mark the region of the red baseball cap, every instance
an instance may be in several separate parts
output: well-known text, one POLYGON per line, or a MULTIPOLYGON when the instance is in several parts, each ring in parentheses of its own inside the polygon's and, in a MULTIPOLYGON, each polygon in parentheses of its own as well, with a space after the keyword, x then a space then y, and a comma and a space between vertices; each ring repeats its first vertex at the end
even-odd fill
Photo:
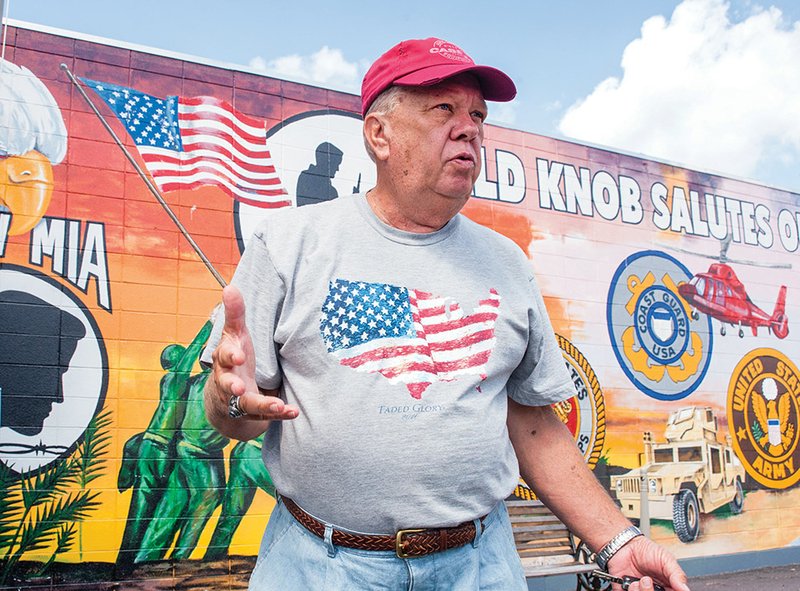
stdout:
POLYGON ((468 72, 473 73, 479 81, 484 98, 488 100, 503 102, 512 100, 516 94, 516 88, 511 78, 499 70, 488 66, 476 65, 472 58, 456 45, 434 37, 425 39, 415 39, 403 41, 394 46, 376 60, 365 75, 362 84, 362 116, 366 113, 378 95, 391 86, 424 86, 433 85, 461 73, 468 72))

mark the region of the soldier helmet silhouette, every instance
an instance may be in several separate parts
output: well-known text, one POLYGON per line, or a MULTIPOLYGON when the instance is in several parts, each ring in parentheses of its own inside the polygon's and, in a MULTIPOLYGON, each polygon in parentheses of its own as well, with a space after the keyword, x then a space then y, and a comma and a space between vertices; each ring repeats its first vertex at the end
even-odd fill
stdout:
POLYGON ((29 436, 42 432, 44 420, 51 414, 53 403, 61 403, 64 399, 62 378, 69 368, 78 343, 86 334, 86 329, 78 318, 56 306, 28 293, 12 290, 0 292, 0 410, 0 425, 29 436))

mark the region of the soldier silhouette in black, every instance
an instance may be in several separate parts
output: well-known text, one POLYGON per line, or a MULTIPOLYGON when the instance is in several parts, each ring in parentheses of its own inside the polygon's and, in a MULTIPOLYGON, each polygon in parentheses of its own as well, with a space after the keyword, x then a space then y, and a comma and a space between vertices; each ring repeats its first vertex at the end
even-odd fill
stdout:
POLYGON ((78 318, 56 306, 31 294, 14 290, 0 291, 0 424, 26 436, 38 435, 43 430, 45 421, 52 411, 53 404, 64 402, 62 378, 69 368, 78 343, 86 334, 86 329, 78 318))
POLYGON ((315 153, 316 163, 309 166, 298 178, 296 193, 297 207, 332 200, 338 197, 338 192, 331 182, 338 171, 343 159, 343 152, 334 145, 328 142, 323 142, 317 146, 315 153))

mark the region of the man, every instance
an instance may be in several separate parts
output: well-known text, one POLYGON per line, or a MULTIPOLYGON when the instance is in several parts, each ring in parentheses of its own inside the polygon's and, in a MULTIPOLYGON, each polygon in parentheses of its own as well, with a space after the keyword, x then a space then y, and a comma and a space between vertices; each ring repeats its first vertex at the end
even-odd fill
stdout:
POLYGON ((594 550, 613 573, 647 577, 629 587, 635 591, 652 591, 651 575, 674 591, 687 591, 685 576, 672 556, 633 530, 585 465, 570 435, 548 405, 575 394, 527 260, 513 243, 459 215, 480 172, 486 100, 510 101, 517 91, 509 77, 494 68, 476 65, 459 47, 438 39, 404 41, 377 59, 361 85, 365 144, 377 167, 377 185, 366 193, 280 214, 265 221, 249 242, 231 286, 224 291, 225 321, 216 327, 203 358, 215 364, 205 395, 209 420, 227 436, 248 440, 265 432, 264 459, 280 497, 269 522, 250 589, 363 589, 514 590, 526 587, 503 502, 521 477, 594 550), (461 307, 478 303, 470 314, 461 307))

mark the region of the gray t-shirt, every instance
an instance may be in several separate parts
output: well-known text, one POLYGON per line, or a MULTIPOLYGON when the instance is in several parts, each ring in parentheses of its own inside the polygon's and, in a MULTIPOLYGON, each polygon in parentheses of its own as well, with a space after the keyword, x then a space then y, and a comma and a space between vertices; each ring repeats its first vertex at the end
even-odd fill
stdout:
MULTIPOLYGON (((525 405, 547 405, 575 394, 528 261, 514 242, 459 215, 439 231, 428 234, 407 233, 386 225, 376 218, 363 195, 353 195, 319 205, 276 212, 260 225, 247 245, 232 282, 244 292, 247 322, 257 354, 256 381, 261 388, 281 388, 284 399, 300 408, 298 419, 272 423, 264 439, 263 458, 278 491, 317 517, 352 531, 386 533, 405 528, 449 526, 486 514, 516 487, 519 467, 506 430, 507 396, 525 405)), ((219 337, 222 322, 217 322, 204 355, 207 362, 219 337)))

